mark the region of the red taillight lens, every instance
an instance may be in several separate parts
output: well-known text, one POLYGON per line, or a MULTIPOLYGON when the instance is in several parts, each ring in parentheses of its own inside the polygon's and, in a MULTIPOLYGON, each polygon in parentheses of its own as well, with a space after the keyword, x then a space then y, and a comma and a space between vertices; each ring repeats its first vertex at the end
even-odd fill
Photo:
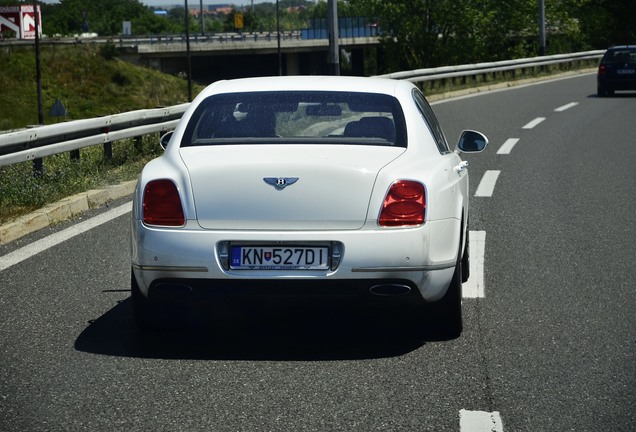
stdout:
POLYGON ((163 179, 149 182, 145 187, 143 199, 143 222, 150 225, 169 226, 184 226, 185 220, 182 205, 176 185, 171 180, 163 179))
POLYGON ((605 75, 606 69, 604 65, 600 65, 598 68, 598 75, 605 75))
POLYGON ((419 182, 404 180, 399 180, 392 185, 384 201, 382 210, 379 219, 379 226, 399 226, 418 225, 424 223, 425 218, 426 200, 426 194, 424 186, 419 182))

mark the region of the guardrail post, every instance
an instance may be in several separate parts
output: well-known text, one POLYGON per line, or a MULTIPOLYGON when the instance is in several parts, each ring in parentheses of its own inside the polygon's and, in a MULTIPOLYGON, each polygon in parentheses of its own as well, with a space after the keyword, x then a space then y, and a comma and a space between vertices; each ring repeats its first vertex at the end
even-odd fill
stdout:
MULTIPOLYGON (((33 175, 36 176, 42 175, 44 171, 43 159, 41 158, 34 158, 32 161, 33 175)), ((27 129, 36 128, 40 127, 43 125, 41 123, 37 125, 27 125, 27 129)), ((31 145, 27 144, 27 148, 31 145)))
POLYGON ((138 153, 142 153, 143 149, 142 144, 143 143, 142 138, 143 137, 139 136, 134 138, 134 147, 138 153))
POLYGON ((41 158, 37 158, 33 160, 33 171, 35 176, 39 176, 43 174, 44 172, 43 159, 41 158))
POLYGON ((112 143, 111 142, 107 142, 103 144, 104 150, 104 157, 109 160, 111 160, 113 156, 112 145, 112 143))
POLYGON ((70 151, 70 157, 71 161, 75 162, 79 162, 80 160, 80 151, 81 150, 78 149, 70 151))

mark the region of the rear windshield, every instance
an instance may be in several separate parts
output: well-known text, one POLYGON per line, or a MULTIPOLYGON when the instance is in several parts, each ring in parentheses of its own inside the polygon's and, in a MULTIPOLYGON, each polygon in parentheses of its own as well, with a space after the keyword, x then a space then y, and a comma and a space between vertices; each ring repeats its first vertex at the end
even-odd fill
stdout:
POLYGON ((403 111, 395 97, 382 94, 349 92, 296 91, 278 92, 253 92, 212 95, 200 104, 190 120, 180 146, 284 143, 297 144, 340 144, 394 146, 406 147, 406 130, 403 111))
POLYGON ((607 51, 603 58, 603 64, 636 64, 636 49, 632 48, 625 48, 623 49, 613 49, 607 51))

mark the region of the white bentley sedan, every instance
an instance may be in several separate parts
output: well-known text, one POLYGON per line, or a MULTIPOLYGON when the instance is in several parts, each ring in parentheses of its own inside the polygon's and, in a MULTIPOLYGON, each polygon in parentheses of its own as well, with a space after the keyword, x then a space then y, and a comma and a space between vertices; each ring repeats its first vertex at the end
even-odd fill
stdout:
POLYGON ((431 304, 441 325, 455 338, 462 332, 461 285, 468 277, 468 233, 469 207, 467 163, 460 159, 461 152, 481 152, 487 145, 486 137, 475 131, 463 131, 454 150, 450 148, 429 104, 418 88, 408 81, 355 77, 288 76, 219 81, 205 88, 191 104, 174 131, 161 138, 166 153, 147 164, 141 173, 133 201, 131 290, 135 321, 142 330, 166 329, 174 309, 219 296, 320 296, 336 303, 346 298, 361 302, 369 298, 413 306, 431 304))

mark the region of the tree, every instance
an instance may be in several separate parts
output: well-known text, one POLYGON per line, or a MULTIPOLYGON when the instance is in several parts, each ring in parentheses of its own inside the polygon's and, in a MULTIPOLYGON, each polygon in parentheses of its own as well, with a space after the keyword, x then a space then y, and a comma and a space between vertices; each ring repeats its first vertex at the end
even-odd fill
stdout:
POLYGON ((636 2, 633 0, 590 0, 584 2, 574 15, 580 22, 584 43, 589 47, 597 49, 604 49, 612 45, 635 43, 636 39, 636 26, 633 24, 636 16, 636 2))
MULTIPOLYGON (((388 2, 381 0, 351 0, 351 4, 371 17, 375 17, 383 33, 382 40, 386 71, 422 68, 508 59, 538 55, 538 0, 510 0, 503 2, 499 0, 399 0, 388 2)), ((581 22, 584 18, 582 11, 592 3, 599 3, 593 15, 602 17, 614 0, 562 0, 546 2, 546 10, 549 53, 570 52, 585 46, 581 22)), ((634 16, 632 0, 621 0, 625 4, 621 13, 626 17, 634 16)), ((624 27, 629 27, 628 18, 624 22, 624 27)))
POLYGON ((119 35, 122 31, 122 22, 131 20, 134 33, 143 34, 147 33, 158 34, 175 31, 174 25, 163 17, 159 17, 137 0, 93 0, 89 2, 84 0, 61 0, 59 4, 49 5, 42 9, 43 19, 43 30, 45 34, 73 35, 86 31, 105 36, 119 35))

